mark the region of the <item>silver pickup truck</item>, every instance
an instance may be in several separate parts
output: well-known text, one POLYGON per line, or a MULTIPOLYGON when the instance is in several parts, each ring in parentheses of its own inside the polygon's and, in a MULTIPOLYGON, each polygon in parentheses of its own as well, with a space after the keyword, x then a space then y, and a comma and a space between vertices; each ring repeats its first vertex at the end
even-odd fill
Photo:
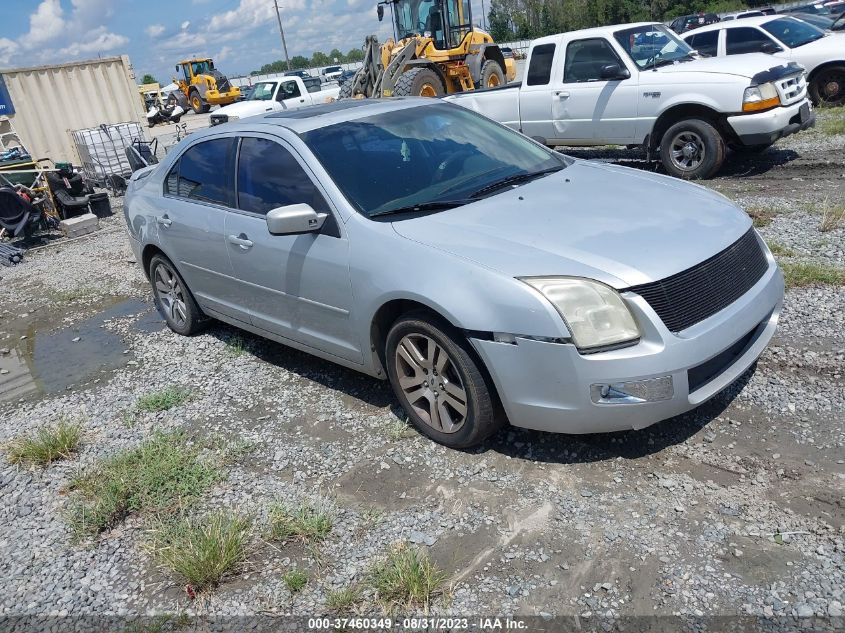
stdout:
POLYGON ((658 156, 669 174, 686 179, 707 178, 717 172, 723 163, 728 148, 740 151, 760 151, 781 138, 814 125, 815 115, 808 97, 804 68, 793 62, 783 62, 762 54, 741 55, 730 58, 703 58, 672 32, 661 24, 645 23, 602 27, 539 38, 532 43, 522 84, 449 96, 448 100, 488 116, 550 146, 594 146, 610 144, 645 147, 649 154, 658 156))

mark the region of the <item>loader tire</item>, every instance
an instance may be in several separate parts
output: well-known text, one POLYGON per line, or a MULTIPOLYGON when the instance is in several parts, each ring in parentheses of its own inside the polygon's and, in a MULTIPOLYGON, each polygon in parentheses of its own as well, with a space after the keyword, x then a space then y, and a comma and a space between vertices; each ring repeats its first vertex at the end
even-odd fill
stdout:
POLYGON ((492 60, 488 60, 483 63, 481 71, 480 82, 480 88, 483 89, 499 87, 505 84, 506 82, 504 73, 498 62, 492 60))
POLYGON ((414 68, 402 74, 397 81, 394 89, 393 96, 414 96, 439 97, 445 95, 445 89, 439 76, 433 71, 427 68, 414 68))
POLYGON ((196 114, 202 114, 208 112, 210 106, 203 100, 198 91, 194 90, 190 94, 189 101, 191 107, 196 114))
POLYGON ((351 98, 352 94, 353 80, 348 80, 340 86, 338 97, 338 100, 347 99, 351 98))

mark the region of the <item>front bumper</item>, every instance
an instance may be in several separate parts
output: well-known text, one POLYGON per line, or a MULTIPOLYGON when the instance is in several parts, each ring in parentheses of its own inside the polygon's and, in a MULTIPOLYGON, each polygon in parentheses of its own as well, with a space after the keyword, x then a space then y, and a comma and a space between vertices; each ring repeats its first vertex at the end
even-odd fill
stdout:
POLYGON ((733 130, 741 144, 746 146, 765 145, 771 144, 782 138, 809 128, 815 125, 816 115, 809 100, 805 99, 797 103, 754 114, 746 114, 728 117, 727 121, 733 130))
POLYGON ((783 276, 769 254, 769 268, 762 278, 742 297, 724 310, 677 334, 671 333, 644 299, 629 292, 625 297, 643 332, 642 340, 632 347, 582 356, 573 345, 518 338, 516 344, 477 339, 470 340, 490 372, 510 421, 515 426, 545 431, 577 434, 639 429, 691 410, 712 397, 739 378, 759 357, 775 332, 782 305, 784 289, 783 276), (626 383, 662 379, 671 375, 672 388, 669 394, 661 393, 662 400, 607 404, 594 402, 594 385, 626 383), (710 359, 720 362, 720 356, 728 360, 714 369, 710 359), (691 392, 690 380, 697 382, 691 392))

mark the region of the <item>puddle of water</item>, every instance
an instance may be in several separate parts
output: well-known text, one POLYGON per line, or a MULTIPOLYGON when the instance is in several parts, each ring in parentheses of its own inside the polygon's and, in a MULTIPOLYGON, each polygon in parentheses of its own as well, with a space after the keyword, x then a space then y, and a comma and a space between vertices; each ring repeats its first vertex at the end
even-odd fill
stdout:
POLYGON ((124 354, 126 345, 121 337, 103 326, 105 321, 142 314, 132 325, 133 329, 148 334, 164 328, 163 320, 151 303, 130 299, 119 303, 71 327, 45 332, 39 332, 35 323, 30 326, 26 338, 20 341, 17 348, 10 349, 10 353, 0 356, 0 369, 5 369, 9 373, 0 375, 0 400, 14 400, 24 397, 62 392, 74 386, 81 385, 124 366, 133 358, 131 353, 124 354))

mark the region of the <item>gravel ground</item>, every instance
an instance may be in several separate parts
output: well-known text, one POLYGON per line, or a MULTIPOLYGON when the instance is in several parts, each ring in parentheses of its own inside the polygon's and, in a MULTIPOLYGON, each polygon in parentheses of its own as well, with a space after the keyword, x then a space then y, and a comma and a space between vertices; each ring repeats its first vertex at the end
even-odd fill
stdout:
MULTIPOLYGON (((570 437, 506 429, 477 451, 459 452, 437 446, 406 427, 388 385, 218 324, 196 338, 181 338, 164 329, 151 304, 145 280, 128 247, 119 211, 95 236, 69 243, 58 241, 29 254, 24 265, 0 271, 0 366, 27 387, 0 402, 0 444, 64 417, 83 422, 85 433, 79 454, 44 468, 0 464, 0 616, 98 616, 327 614, 327 592, 364 581, 372 563, 398 541, 426 550, 448 577, 429 612, 458 615, 579 616, 580 622, 648 615, 677 616, 672 628, 695 627, 703 616, 763 616, 782 626, 813 615, 821 628, 841 628, 845 583, 845 450, 845 362, 845 295, 841 287, 822 286, 789 290, 778 335, 752 372, 700 409, 639 432, 570 437), (225 476, 199 501, 194 513, 229 507, 254 519, 249 561, 213 591, 193 600, 180 581, 150 558, 147 518, 133 515, 95 539, 77 541, 67 525, 68 484, 98 460, 137 445, 158 430, 181 430, 203 458, 221 466, 225 476), (275 502, 324 504, 332 509, 333 529, 320 547, 271 544, 264 538, 268 509, 275 502), (162 413, 138 413, 137 398, 175 384, 191 393, 187 401, 162 413), (295 595, 286 590, 282 575, 294 567, 306 571, 309 582, 295 595), (73 364, 69 377, 45 379, 61 364, 73 364), (74 349, 91 350, 72 363, 74 349)), ((762 235, 795 251, 791 257, 845 266, 843 227, 821 233, 818 216, 806 204, 844 199, 845 139, 813 132, 786 139, 760 157, 732 159, 726 174, 708 183, 746 207, 764 204, 776 211, 762 235)), ((621 151, 580 152, 575 154, 644 167, 621 151)), ((357 612, 382 613, 366 589, 357 612)))

